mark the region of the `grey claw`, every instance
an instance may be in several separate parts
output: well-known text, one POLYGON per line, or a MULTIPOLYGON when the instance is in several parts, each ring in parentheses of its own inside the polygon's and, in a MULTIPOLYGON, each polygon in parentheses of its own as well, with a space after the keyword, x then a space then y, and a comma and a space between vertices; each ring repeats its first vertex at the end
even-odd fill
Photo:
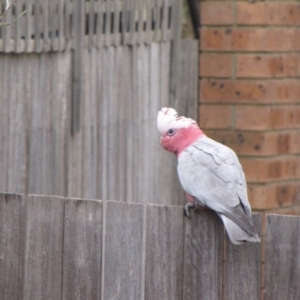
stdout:
POLYGON ((190 219, 191 217, 190 213, 190 209, 195 209, 196 206, 194 205, 196 204, 188 203, 184 206, 184 216, 190 219))

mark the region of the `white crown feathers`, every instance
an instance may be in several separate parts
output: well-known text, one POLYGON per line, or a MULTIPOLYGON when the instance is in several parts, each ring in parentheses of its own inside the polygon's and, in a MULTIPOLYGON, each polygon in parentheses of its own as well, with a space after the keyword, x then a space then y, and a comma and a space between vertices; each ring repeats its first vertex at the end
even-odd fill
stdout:
POLYGON ((161 135, 165 135, 168 130, 172 128, 173 129, 177 129, 186 128, 193 124, 197 125, 196 121, 192 119, 182 116, 178 117, 176 110, 172 108, 168 108, 164 107, 158 112, 157 119, 157 128, 161 135))

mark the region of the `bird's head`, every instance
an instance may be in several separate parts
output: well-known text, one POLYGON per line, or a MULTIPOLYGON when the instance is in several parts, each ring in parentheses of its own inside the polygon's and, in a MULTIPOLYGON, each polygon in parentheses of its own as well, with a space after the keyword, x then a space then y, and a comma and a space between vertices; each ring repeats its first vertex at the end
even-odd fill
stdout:
POLYGON ((204 136, 196 121, 192 119, 181 116, 179 118, 177 112, 172 108, 163 108, 158 112, 157 121, 157 126, 158 130, 161 135, 161 144, 163 148, 174 153, 178 157, 183 150, 196 141, 202 136, 204 136))

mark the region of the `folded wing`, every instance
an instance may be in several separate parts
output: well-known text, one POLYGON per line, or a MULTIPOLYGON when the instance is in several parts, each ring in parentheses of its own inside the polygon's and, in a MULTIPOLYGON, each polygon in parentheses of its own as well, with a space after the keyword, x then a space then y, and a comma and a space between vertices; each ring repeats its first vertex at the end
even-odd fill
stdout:
POLYGON ((244 173, 236 155, 231 149, 221 144, 206 137, 203 137, 189 147, 180 155, 178 163, 178 172, 181 183, 185 191, 189 194, 195 197, 199 204, 204 205, 216 211, 222 219, 232 243, 238 244, 244 241, 260 241, 253 224, 251 214, 251 209, 247 195, 247 188, 244 173))

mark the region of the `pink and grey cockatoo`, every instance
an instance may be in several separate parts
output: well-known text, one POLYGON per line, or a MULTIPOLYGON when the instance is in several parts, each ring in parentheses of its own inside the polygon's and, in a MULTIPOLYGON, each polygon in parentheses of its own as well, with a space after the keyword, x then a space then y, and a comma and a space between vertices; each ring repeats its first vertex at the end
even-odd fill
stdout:
POLYGON ((190 202, 185 207, 185 215, 189 216, 189 208, 198 206, 210 208, 216 212, 222 220, 232 244, 241 244, 246 241, 253 242, 260 242, 260 239, 253 225, 250 205, 248 201, 246 181, 244 173, 235 152, 228 147, 209 138, 205 135, 194 120, 182 116, 178 117, 177 112, 172 108, 163 108, 158 112, 157 121, 157 126, 161 136, 161 144, 163 148, 175 154, 178 159, 177 171, 182 186, 187 195, 190 202))

